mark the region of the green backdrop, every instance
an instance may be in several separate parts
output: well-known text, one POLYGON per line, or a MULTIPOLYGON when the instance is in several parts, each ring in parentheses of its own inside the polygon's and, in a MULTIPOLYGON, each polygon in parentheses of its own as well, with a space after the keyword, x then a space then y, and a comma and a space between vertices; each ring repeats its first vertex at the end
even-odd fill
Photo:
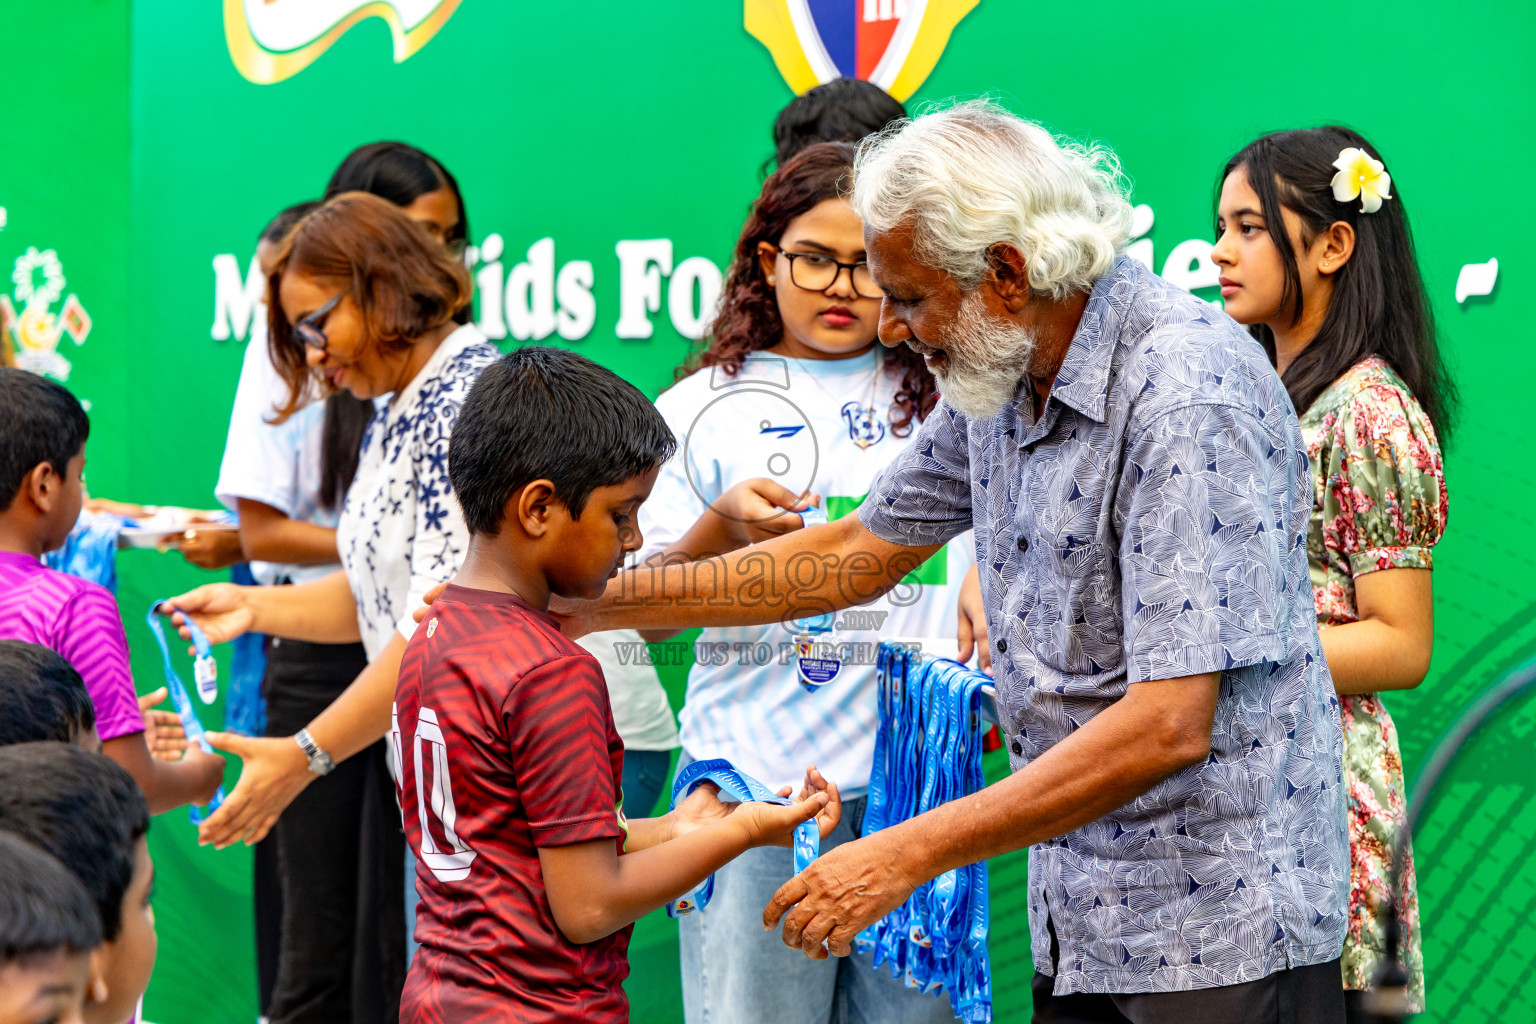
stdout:
MULTIPOLYGON (((280 206, 315 196, 340 158, 357 143, 402 137, 442 158, 466 194, 474 241, 500 235, 502 275, 552 244, 555 275, 574 261, 589 261, 591 330, 548 341, 573 346, 655 394, 689 342, 674 327, 664 280, 648 339, 618 330, 622 293, 618 243, 670 240, 671 263, 696 257, 723 264, 770 150, 768 124, 791 94, 765 48, 745 32, 738 0, 676 0, 667 4, 464 1, 432 41, 397 65, 382 21, 369 19, 344 35, 306 70, 278 84, 257 85, 233 67, 219 4, 167 0, 8 0, 0 12, 0 59, 11 128, 0 154, 0 262, 53 250, 63 274, 55 314, 71 294, 92 320, 83 345, 65 335, 68 384, 91 404, 89 481, 94 494, 208 506, 243 348, 240 331, 218 331, 215 259, 244 275, 256 233, 280 206)), ((1410 779, 1449 720, 1504 669, 1536 649, 1536 566, 1522 541, 1531 529, 1529 388, 1536 377, 1524 286, 1534 224, 1524 164, 1532 158, 1536 9, 1526 2, 1444 5, 1423 0, 1376 7, 1106 1, 1092 6, 984 0, 961 21, 937 67, 910 102, 985 92, 1063 132, 1113 144, 1153 214, 1151 261, 1158 270, 1182 242, 1209 238, 1213 176, 1256 132, 1339 119, 1364 131, 1379 148, 1410 211, 1444 343, 1465 402, 1448 458, 1451 530, 1437 551, 1435 663, 1420 689, 1390 696, 1410 779), (1497 258, 1503 284, 1459 304, 1452 297, 1462 265, 1497 258)), ((1524 853, 1536 841, 1530 702, 1501 715, 1470 748, 1417 842, 1431 1021, 1535 1020, 1536 884, 1524 853)), ((161 952, 145 1015, 160 1024, 246 1022, 255 1016, 248 853, 198 848, 183 813, 157 819, 161 952)), ((1022 856, 995 861, 993 947, 998 1019, 1024 1019, 1028 1007, 1022 856)), ((159 668, 139 615, 153 598, 212 578, 161 554, 129 553, 121 559, 121 598, 141 691, 159 684, 159 668)), ((664 917, 642 921, 634 944, 631 990, 637 1022, 680 1020, 673 932, 664 917)), ((583 322, 580 265, 561 274, 560 321, 571 335, 583 322)), ((695 260, 677 292, 707 297, 711 269, 695 260)))

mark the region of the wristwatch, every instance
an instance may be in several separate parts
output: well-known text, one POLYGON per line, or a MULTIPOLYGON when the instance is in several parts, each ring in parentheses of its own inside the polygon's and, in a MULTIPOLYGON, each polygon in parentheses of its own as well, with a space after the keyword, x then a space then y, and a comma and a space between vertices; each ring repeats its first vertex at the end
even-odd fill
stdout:
POLYGON ((330 773, 335 767, 334 761, 328 753, 318 746, 307 729, 301 729, 294 737, 295 741, 307 758, 309 772, 319 776, 324 776, 330 773))

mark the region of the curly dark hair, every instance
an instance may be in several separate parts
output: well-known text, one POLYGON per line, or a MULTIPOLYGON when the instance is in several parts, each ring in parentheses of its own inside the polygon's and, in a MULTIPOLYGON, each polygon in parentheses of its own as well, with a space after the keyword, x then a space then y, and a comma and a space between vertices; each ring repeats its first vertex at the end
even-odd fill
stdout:
MULTIPOLYGON (((778 245, 790 222, 824 201, 846 194, 857 147, 845 142, 825 142, 806 147, 766 179, 737 241, 724 285, 722 301, 703 348, 693 353, 677 371, 678 380, 703 367, 721 366, 732 376, 739 373, 749 353, 770 348, 782 340, 784 330, 773 287, 767 283, 757 252, 759 241, 778 245)), ((904 345, 885 352, 885 367, 900 370, 902 378, 895 395, 890 427, 896 437, 908 436, 915 421, 924 420, 938 400, 937 386, 921 357, 904 345)))

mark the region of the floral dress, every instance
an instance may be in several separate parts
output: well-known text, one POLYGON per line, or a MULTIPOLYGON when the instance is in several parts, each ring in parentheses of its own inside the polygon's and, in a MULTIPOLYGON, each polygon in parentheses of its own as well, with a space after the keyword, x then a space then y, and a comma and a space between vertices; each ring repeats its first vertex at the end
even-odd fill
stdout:
MULTIPOLYGON (((1300 420, 1309 455, 1316 499, 1309 529, 1308 555, 1320 629, 1358 621, 1354 579, 1377 570, 1404 568, 1431 569, 1431 549, 1445 531, 1448 506, 1441 453, 1431 422, 1403 382, 1385 361, 1373 356, 1355 365, 1312 403, 1300 420)), ((1368 988, 1385 953, 1385 935, 1377 917, 1389 890, 1393 846, 1403 827, 1405 812, 1404 780, 1396 728, 1379 694, 1340 695, 1351 852, 1350 918, 1342 958, 1345 988, 1368 988)), ((1415 1012, 1423 1008, 1424 981, 1414 869, 1410 855, 1395 896, 1403 924, 1401 951, 1409 978, 1409 1000, 1415 1012)))

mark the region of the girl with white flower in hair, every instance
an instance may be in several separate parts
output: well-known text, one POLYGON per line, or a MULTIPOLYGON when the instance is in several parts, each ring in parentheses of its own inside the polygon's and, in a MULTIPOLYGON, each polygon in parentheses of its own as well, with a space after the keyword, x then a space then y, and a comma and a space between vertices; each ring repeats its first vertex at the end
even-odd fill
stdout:
POLYGON ((1416 687, 1426 675, 1432 650, 1431 550, 1445 531, 1448 507, 1439 439, 1448 434, 1455 393, 1437 350, 1434 325, 1402 201, 1377 149, 1354 130, 1328 127, 1273 133, 1250 143, 1226 163, 1219 183, 1214 260, 1227 313, 1250 328, 1274 362, 1297 410, 1309 451, 1315 495, 1307 548, 1322 646, 1341 702, 1352 865, 1350 921, 1342 958, 1349 1019, 1364 1020, 1363 993, 1386 965, 1385 903, 1391 894, 1401 923, 1398 954, 1406 971, 1411 1009, 1422 1010, 1424 987, 1417 903, 1411 856, 1400 879, 1392 879, 1393 845, 1403 836, 1404 782, 1396 731, 1380 693, 1416 687))

